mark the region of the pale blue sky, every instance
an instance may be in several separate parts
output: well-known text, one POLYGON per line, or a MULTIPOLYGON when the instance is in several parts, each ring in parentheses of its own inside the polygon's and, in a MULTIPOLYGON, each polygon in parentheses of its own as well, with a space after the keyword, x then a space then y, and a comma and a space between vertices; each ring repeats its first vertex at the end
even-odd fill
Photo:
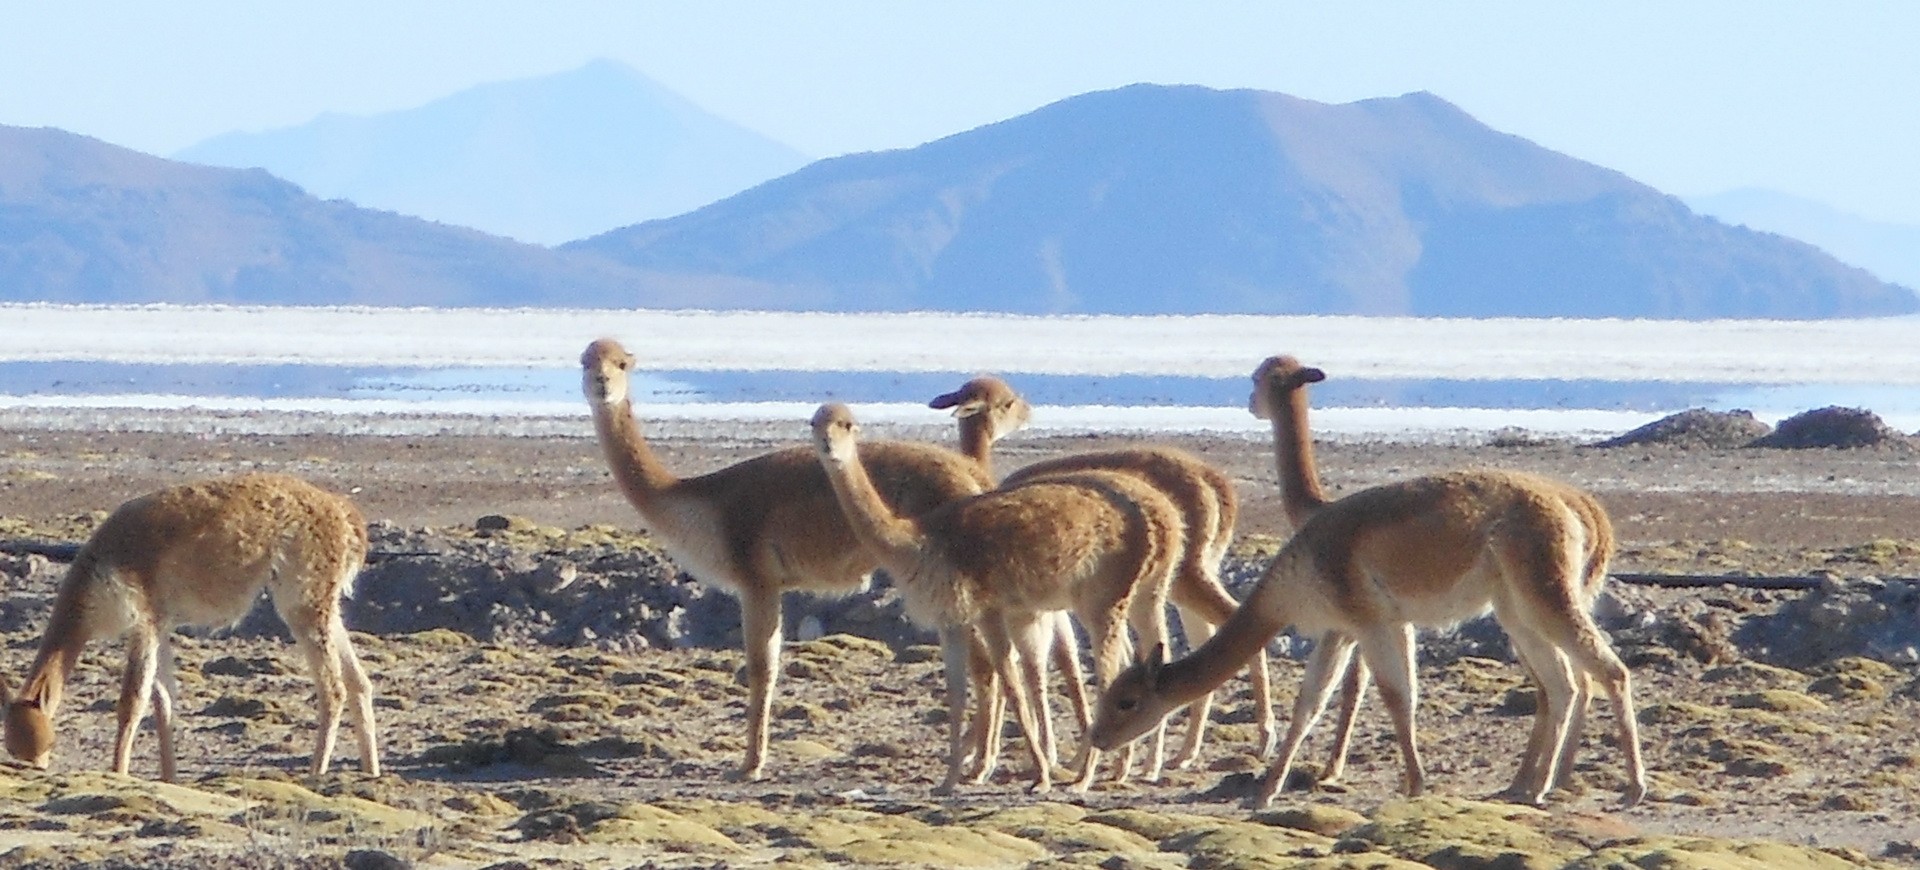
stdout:
POLYGON ((1499 128, 1684 196, 1755 185, 1806 196, 1870 218, 1920 223, 1920 3, 1768 0, 1556 2, 1034 2, 1030 0, 792 2, 610 2, 606 0, 411 2, 405 0, 68 2, 9 4, 0 10, 0 124, 62 128, 163 155, 218 133, 297 125, 324 111, 362 114, 411 107, 474 84, 562 71, 602 56, 620 60, 717 113, 816 156, 907 146, 1022 113, 1070 95, 1142 81, 1269 89, 1333 103, 1428 89, 1499 128))

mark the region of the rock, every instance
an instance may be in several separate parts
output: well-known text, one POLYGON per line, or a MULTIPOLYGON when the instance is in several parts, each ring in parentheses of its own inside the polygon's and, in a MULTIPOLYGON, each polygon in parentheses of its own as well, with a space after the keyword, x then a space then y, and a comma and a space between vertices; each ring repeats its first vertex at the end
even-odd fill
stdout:
POLYGON ((1912 439, 1886 425, 1876 413, 1862 409, 1831 406, 1800 413, 1781 421, 1772 432, 1749 442, 1748 447, 1797 449, 1814 448, 1890 448, 1911 450, 1915 446, 1912 439))
POLYGON ((1734 448, 1746 445, 1768 434, 1772 428, 1755 418, 1750 410, 1737 410, 1718 412, 1700 408, 1694 408, 1671 415, 1594 445, 1603 448, 1611 448, 1652 444, 1706 448, 1734 448))
POLYGON ((413 864, 387 851, 375 849, 355 849, 347 852, 342 859, 342 866, 347 870, 408 870, 413 864))

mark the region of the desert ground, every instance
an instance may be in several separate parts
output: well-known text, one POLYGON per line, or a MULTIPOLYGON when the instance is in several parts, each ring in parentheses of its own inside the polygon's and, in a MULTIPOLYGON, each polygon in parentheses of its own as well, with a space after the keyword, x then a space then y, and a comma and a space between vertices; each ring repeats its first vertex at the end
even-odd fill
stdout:
MULTIPOLYGON (((0 867, 730 867, 823 865, 1177 867, 1679 867, 1906 866, 1920 859, 1920 587, 1920 499, 1920 454, 1904 448, 1799 450, 1655 445, 1601 448, 1514 435, 1439 445, 1340 440, 1317 445, 1322 473, 1334 495, 1425 472, 1468 466, 1530 469, 1574 481, 1601 496, 1621 536, 1615 582, 1598 612, 1633 672, 1653 793, 1639 807, 1617 807, 1622 767, 1604 700, 1591 718, 1573 786, 1539 809, 1498 802, 1528 731, 1532 697, 1497 628, 1483 622, 1421 636, 1419 736, 1430 767, 1427 797, 1399 798, 1400 762, 1378 703, 1363 707, 1352 764, 1343 783, 1304 787, 1325 755, 1326 722, 1309 742, 1292 789, 1266 811, 1242 805, 1263 767, 1245 680, 1225 683, 1201 763, 1163 778, 1032 796, 1015 740, 993 782, 937 797, 945 735, 939 662, 884 585, 837 600, 791 596, 769 779, 738 783, 745 695, 732 599, 674 571, 615 488, 584 418, 576 435, 505 438, 468 425, 406 436, 338 435, 324 419, 279 435, 191 421, 157 432, 10 425, 0 417, 0 624, 10 682, 29 665, 63 566, 60 545, 78 543, 118 503, 166 484, 256 469, 292 473, 353 497, 373 525, 375 553, 346 617, 376 685, 384 776, 360 774, 349 729, 328 775, 307 775, 314 701, 306 673, 264 606, 233 630, 189 631, 178 639, 180 782, 157 784, 153 736, 142 733, 130 779, 107 774, 121 654, 115 641, 91 646, 67 692, 51 771, 0 765, 0 867), (1780 588, 1754 588, 1741 577, 1791 578, 1780 588), (1645 575, 1694 578, 1676 587, 1645 575)), ((1165 437, 1228 470, 1246 503, 1225 576, 1242 595, 1288 530, 1279 511, 1270 442, 1238 435, 1165 437)), ((663 426, 655 442, 670 467, 693 474, 805 437, 804 420, 792 425, 663 426)), ((1013 438, 1001 446, 1003 469, 1056 454, 1137 443, 1118 436, 1013 438)), ((1301 674, 1301 642, 1275 641, 1275 696, 1283 723, 1301 674)), ((908 427, 870 435, 946 440, 943 429, 908 427)))

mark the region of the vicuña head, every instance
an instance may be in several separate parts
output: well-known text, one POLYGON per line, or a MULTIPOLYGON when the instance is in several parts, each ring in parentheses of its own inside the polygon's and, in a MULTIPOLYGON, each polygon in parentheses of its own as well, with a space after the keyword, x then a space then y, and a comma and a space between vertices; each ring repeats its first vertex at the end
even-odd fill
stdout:
POLYGON ((929 407, 937 410, 952 409, 953 416, 960 419, 963 433, 963 452, 982 458, 974 452, 1023 427, 1029 422, 1031 409, 1026 400, 1002 379, 988 374, 971 378, 957 390, 936 397, 928 402, 929 407))
POLYGON ((1309 384, 1323 381, 1326 376, 1322 370, 1304 365, 1295 357, 1288 355, 1269 357, 1253 373, 1254 388, 1249 399, 1249 409, 1254 416, 1261 419, 1272 420, 1277 412, 1271 403, 1276 397, 1287 395, 1309 384))
POLYGON ((1173 702, 1160 686, 1160 671, 1166 660, 1164 645, 1156 645, 1149 654, 1120 673, 1104 691, 1099 699, 1099 708, 1111 711, 1108 715, 1098 715, 1088 729, 1087 738, 1092 745, 1104 751, 1112 751, 1146 734, 1182 705, 1173 702))
POLYGON ((860 428, 849 407, 841 403, 834 402, 821 405, 812 417, 811 424, 816 450, 837 462, 845 462, 854 457, 860 428))
POLYGON ((45 769, 49 767, 54 745, 54 733, 51 719, 38 699, 39 692, 28 689, 16 698, 9 687, 0 679, 0 702, 5 704, 4 728, 6 749, 10 755, 36 768, 45 769))
POLYGON ((636 360, 618 341, 611 338, 601 338, 591 343, 582 354, 583 391, 590 402, 605 405, 617 405, 629 399, 629 374, 636 360))

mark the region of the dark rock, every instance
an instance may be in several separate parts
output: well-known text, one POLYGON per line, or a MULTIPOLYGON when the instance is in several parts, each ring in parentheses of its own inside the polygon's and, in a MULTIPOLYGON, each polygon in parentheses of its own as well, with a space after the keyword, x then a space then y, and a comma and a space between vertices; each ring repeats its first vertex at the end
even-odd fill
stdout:
POLYGON ((346 870, 408 870, 414 864, 388 852, 376 849, 354 849, 346 853, 341 862, 346 870))
POLYGON ((1910 438, 1886 425, 1876 413, 1863 409, 1832 406, 1800 413, 1780 422, 1773 432, 1750 442, 1750 447, 1803 449, 1808 448, 1884 448, 1913 449, 1915 445, 1910 438))
POLYGON ((1772 428, 1755 418, 1750 410, 1737 410, 1718 412, 1700 408, 1694 408, 1665 417, 1610 439, 1595 443, 1595 447, 1608 448, 1644 445, 1663 445, 1704 448, 1732 448, 1746 445, 1768 434, 1772 428))

